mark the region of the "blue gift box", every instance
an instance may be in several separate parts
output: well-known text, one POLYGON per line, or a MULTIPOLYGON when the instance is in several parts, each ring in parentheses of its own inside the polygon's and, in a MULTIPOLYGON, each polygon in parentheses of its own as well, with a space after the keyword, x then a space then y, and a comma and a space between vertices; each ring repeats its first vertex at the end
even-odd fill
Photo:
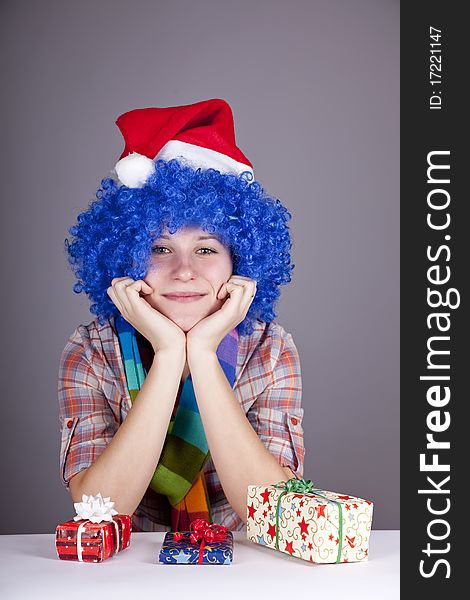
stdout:
POLYGON ((180 540, 174 540, 174 532, 166 532, 159 556, 159 562, 167 564, 231 564, 233 557, 233 536, 231 531, 227 531, 225 540, 210 542, 204 541, 204 545, 201 553, 201 539, 195 543, 191 543, 189 538, 190 532, 183 532, 183 538, 180 540))

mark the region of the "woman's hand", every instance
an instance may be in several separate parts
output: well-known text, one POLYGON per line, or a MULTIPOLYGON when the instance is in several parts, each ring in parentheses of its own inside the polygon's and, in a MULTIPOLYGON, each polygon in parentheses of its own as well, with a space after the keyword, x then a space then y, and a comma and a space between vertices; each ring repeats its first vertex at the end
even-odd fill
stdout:
POLYGON ((256 280, 241 276, 232 276, 228 281, 222 285, 217 295, 218 299, 228 298, 219 310, 200 321, 186 333, 186 347, 187 355, 191 352, 211 351, 215 353, 222 339, 240 323, 244 320, 256 293, 256 280))
POLYGON ((184 332, 172 321, 151 306, 140 294, 147 295, 152 293, 153 289, 143 280, 135 280, 129 277, 119 277, 112 280, 111 285, 107 290, 108 295, 116 306, 124 318, 151 343, 155 351, 169 350, 173 351, 176 349, 186 351, 186 337, 184 332))

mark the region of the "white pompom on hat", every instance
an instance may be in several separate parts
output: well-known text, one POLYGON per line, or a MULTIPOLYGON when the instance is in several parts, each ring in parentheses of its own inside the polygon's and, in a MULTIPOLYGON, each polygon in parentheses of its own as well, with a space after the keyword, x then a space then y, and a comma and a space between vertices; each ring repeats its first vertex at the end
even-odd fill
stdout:
POLYGON ((155 170, 155 165, 154 161, 147 157, 136 152, 134 152, 119 160, 115 166, 115 170, 119 180, 128 187, 133 188, 142 187, 155 170))

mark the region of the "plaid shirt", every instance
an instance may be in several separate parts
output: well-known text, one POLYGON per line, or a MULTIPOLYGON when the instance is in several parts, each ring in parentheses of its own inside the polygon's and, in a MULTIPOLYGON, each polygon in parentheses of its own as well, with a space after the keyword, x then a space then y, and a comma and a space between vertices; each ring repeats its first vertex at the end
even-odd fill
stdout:
MULTIPOLYGON (((59 419, 61 428, 60 473, 63 484, 69 490, 69 481, 75 474, 89 467, 107 446, 132 407, 117 334, 112 319, 101 326, 96 319, 87 325, 79 325, 69 338, 60 358, 58 385, 59 419)), ((302 421, 304 411, 301 405, 302 388, 299 355, 291 335, 275 322, 268 324, 258 320, 252 335, 239 337, 236 374, 234 392, 250 423, 269 452, 278 459, 280 464, 291 468, 297 478, 302 477, 305 455, 302 421)), ((133 531, 170 531, 170 506, 167 498, 155 492, 149 487, 132 517, 133 531)), ((211 457, 204 467, 213 521, 225 526, 230 530, 242 530, 247 526, 232 508, 225 495, 211 457)))

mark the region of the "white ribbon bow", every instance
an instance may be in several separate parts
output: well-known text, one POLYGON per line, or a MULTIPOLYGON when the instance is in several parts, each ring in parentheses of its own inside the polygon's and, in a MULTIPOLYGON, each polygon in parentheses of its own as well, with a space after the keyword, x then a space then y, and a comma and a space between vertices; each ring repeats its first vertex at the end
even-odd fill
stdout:
POLYGON ((74 518, 75 521, 85 519, 94 523, 98 523, 104 521, 113 521, 113 515, 118 514, 118 513, 113 507, 115 503, 110 501, 110 497, 102 498, 100 491, 96 496, 83 494, 82 497, 82 502, 74 503, 74 507, 77 513, 77 514, 74 518))
MULTIPOLYGON (((112 516, 119 513, 113 507, 115 503, 110 501, 110 497, 103 498, 100 492, 95 496, 82 494, 82 502, 73 503, 77 514, 74 518, 75 521, 84 520, 77 530, 77 556, 79 561, 83 561, 83 552, 81 540, 82 534, 85 528, 86 523, 90 522, 97 523, 104 521, 113 522, 115 528, 117 541, 115 555, 119 550, 119 526, 112 516)), ((102 535, 102 543, 104 546, 104 540, 102 535)))

